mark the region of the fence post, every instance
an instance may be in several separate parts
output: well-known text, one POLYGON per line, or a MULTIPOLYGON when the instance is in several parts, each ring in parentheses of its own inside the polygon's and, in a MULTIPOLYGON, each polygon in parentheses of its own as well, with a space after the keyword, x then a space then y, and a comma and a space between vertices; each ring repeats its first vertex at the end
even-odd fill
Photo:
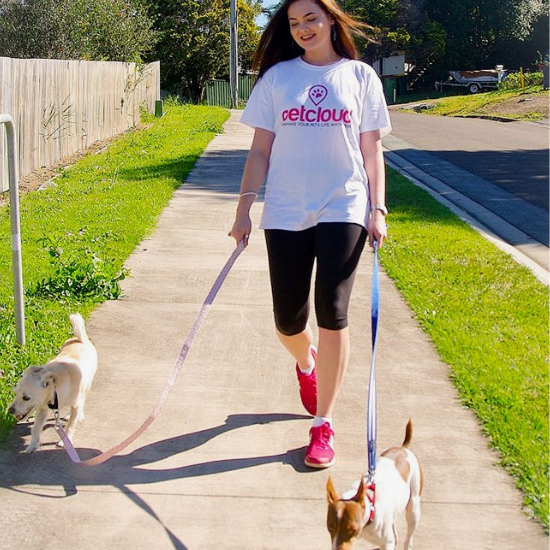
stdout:
POLYGON ((523 69, 524 68, 520 67, 520 80, 522 89, 522 93, 525 93, 525 79, 523 69))
POLYGON ((155 103, 155 117, 161 117, 164 115, 163 106, 163 101, 161 100, 156 100, 155 103))
POLYGON ((0 114, 0 124, 4 124, 6 128, 9 183, 10 207, 11 235, 12 260, 13 280, 16 326, 16 335, 18 343, 23 347, 25 344, 25 326, 24 303, 22 271, 21 242, 18 185, 18 171, 15 132, 13 120, 11 116, 6 114, 0 114))

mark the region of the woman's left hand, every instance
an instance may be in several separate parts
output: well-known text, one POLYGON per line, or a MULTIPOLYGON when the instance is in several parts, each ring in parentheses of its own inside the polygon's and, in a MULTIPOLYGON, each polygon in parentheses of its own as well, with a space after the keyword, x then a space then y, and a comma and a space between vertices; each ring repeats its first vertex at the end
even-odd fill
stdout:
POLYGON ((382 212, 375 210, 370 216, 367 229, 369 238, 369 243, 371 247, 374 247, 374 241, 377 241, 378 245, 378 248, 382 248, 387 237, 387 229, 386 218, 382 212))

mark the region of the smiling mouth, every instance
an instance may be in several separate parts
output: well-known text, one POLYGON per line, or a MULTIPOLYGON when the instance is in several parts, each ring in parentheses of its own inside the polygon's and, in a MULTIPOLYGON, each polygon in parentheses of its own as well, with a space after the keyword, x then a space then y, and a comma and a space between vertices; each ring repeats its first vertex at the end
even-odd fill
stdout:
POLYGON ((315 35, 313 34, 307 34, 309 35, 305 35, 300 38, 303 41, 309 41, 315 37, 315 35))

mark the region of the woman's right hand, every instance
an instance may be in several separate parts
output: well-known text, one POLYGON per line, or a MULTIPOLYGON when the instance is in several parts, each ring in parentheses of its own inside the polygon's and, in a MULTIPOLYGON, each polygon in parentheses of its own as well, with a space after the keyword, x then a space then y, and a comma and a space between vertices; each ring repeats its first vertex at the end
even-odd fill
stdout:
POLYGON ((267 174, 272 145, 275 137, 275 133, 256 127, 251 147, 249 151, 243 172, 241 187, 236 213, 235 221, 231 230, 228 234, 231 237, 235 238, 238 246, 240 242, 247 246, 252 227, 251 220, 249 214, 252 205, 257 197, 261 186, 260 182, 264 182, 267 174))
POLYGON ((237 245, 242 241, 245 247, 248 245, 249 236, 251 232, 252 226, 251 220, 248 214, 244 215, 237 216, 231 230, 228 234, 231 237, 235 238, 237 245))

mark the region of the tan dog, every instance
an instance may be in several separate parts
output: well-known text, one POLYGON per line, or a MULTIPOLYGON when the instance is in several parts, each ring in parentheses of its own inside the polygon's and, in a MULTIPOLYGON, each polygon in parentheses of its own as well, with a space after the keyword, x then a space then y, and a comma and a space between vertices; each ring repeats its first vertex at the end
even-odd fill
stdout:
POLYGON ((374 494, 364 478, 341 497, 336 493, 330 476, 327 483, 328 512, 327 525, 332 540, 332 550, 350 550, 358 537, 363 537, 371 543, 379 546, 381 550, 395 550, 397 545, 396 521, 399 514, 406 510, 407 528, 407 535, 404 546, 405 550, 412 550, 413 536, 420 520, 420 499, 423 482, 422 471, 417 457, 408 449, 412 436, 412 424, 409 419, 406 429, 405 439, 401 447, 393 447, 383 452, 379 459, 375 473, 375 490, 374 494))
POLYGON ((84 418, 84 404, 86 395, 90 388, 97 368, 97 351, 87 335, 83 318, 80 314, 74 314, 70 316, 74 337, 65 341, 58 355, 44 366, 28 367, 15 389, 16 395, 8 410, 20 421, 32 412, 36 413, 31 435, 31 440, 25 452, 32 453, 39 447, 41 432, 48 415, 48 408, 64 409, 70 407, 70 414, 66 431, 71 442, 77 423, 84 418))

